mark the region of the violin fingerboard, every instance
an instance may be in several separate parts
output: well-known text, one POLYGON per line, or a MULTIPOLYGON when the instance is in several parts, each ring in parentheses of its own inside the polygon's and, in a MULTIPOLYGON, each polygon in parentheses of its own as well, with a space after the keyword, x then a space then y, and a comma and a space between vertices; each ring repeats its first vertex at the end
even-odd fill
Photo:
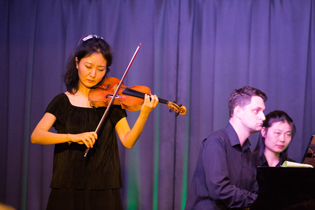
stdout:
MULTIPOLYGON (((140 98, 144 99, 145 95, 145 93, 140 92, 129 88, 125 88, 122 92, 124 94, 140 98)), ((158 98, 160 103, 167 104, 168 104, 169 101, 164 99, 158 98)))

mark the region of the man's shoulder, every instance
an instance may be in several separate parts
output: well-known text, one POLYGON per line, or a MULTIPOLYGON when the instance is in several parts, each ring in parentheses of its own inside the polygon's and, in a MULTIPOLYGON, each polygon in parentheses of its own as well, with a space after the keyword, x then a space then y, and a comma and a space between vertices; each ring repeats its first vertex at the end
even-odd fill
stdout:
POLYGON ((217 151, 222 149, 226 151, 226 147, 230 147, 231 143, 230 142, 229 137, 226 130, 224 129, 220 129, 218 130, 217 130, 212 133, 202 142, 200 150, 201 150, 201 153, 203 153, 203 151, 207 151, 207 153, 210 151, 217 152, 217 151))
POLYGON ((222 138, 222 137, 224 138, 228 136, 227 133, 226 129, 222 128, 222 129, 217 130, 210 134, 209 137, 210 138, 222 138))
POLYGON ((229 139, 228 135, 225 129, 222 128, 222 129, 217 130, 210 134, 203 142, 205 144, 211 143, 215 141, 218 141, 223 143, 224 142, 229 139))

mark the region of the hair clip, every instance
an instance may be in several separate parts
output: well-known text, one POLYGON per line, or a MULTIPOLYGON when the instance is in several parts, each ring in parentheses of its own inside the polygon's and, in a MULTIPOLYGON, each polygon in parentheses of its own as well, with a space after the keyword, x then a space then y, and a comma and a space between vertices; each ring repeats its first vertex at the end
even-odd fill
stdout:
POLYGON ((88 35, 81 39, 84 41, 84 42, 88 40, 94 38, 92 37, 97 38, 103 39, 103 38, 96 35, 95 35, 89 34, 91 35, 88 35))

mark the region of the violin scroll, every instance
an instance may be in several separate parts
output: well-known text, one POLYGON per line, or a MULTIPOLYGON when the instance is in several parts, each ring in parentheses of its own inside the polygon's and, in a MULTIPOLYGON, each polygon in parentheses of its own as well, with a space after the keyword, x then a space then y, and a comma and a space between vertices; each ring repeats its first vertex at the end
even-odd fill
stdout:
POLYGON ((185 115, 187 111, 186 107, 184 106, 182 106, 182 104, 177 105, 176 102, 176 101, 172 102, 168 102, 167 105, 170 110, 170 112, 174 111, 176 112, 176 116, 180 115, 178 114, 182 115, 185 115))

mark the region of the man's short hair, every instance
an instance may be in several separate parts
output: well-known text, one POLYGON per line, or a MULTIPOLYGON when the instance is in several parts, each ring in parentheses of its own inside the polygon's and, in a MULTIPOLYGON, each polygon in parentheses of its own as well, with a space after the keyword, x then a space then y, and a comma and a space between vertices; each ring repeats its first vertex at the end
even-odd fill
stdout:
POLYGON ((249 86, 245 86, 239 89, 235 89, 230 95, 228 102, 229 114, 230 118, 233 116, 234 110, 236 106, 244 107, 245 106, 249 104, 250 104, 252 96, 258 96, 262 98, 264 102, 268 99, 267 98, 266 94, 258 89, 249 86))

